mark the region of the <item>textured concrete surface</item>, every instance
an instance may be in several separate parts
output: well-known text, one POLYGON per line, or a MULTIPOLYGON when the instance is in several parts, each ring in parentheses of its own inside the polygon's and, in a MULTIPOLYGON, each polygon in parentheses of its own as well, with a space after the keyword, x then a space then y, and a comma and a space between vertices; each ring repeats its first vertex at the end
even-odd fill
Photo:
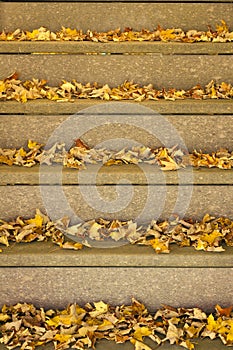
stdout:
MULTIPOLYGON (((82 134, 79 125, 78 116, 74 119, 77 123, 77 133, 66 128, 69 118, 74 118, 70 115, 43 115, 39 116, 33 115, 1 115, 0 120, 1 136, 0 143, 0 147, 5 148, 19 147, 26 146, 27 140, 31 139, 44 144, 56 142, 56 138, 58 127, 63 128, 63 141, 69 142, 80 136, 90 147, 98 146, 103 141, 121 139, 120 147, 123 148, 122 139, 128 139, 148 146, 154 148, 164 145, 171 148, 175 145, 179 145, 184 148, 183 143, 190 152, 196 149, 205 152, 213 152, 225 147, 232 151, 232 139, 233 115, 167 115, 166 116, 156 115, 154 111, 150 109, 152 114, 144 117, 143 115, 136 117, 140 126, 129 124, 130 120, 129 116, 125 115, 121 124, 119 121, 119 116, 109 116, 112 120, 112 124, 106 122, 102 125, 95 126, 94 123, 101 119, 99 116, 90 116, 90 130, 82 134), (74 135, 69 136, 70 132, 74 135)), ((140 111, 141 104, 126 104, 126 111, 131 106, 140 111)), ((35 102, 34 112, 39 105, 45 101, 35 102)), ((117 145, 108 145, 108 148, 117 149, 117 145)), ((64 104, 55 104, 57 110, 64 104)), ((18 103, 19 108, 24 107, 25 104, 18 103)), ((153 105, 160 107, 160 102, 153 105)), ((8 101, 3 105, 8 107, 8 101)), ((232 101, 232 114, 233 114, 233 99, 232 101)), ((102 106, 98 102, 95 106, 102 106)), ((173 107, 173 101, 169 106, 173 107)), ((51 102, 49 106, 55 106, 51 102)), ((94 102, 90 101, 94 107, 94 102)), ((71 107, 75 105, 70 103, 71 107)))
POLYGON ((108 30, 119 27, 123 29, 128 26, 137 29, 146 28, 151 29, 155 28, 159 24, 164 27, 173 27, 183 28, 184 30, 191 29, 208 30, 207 25, 212 25, 213 27, 223 19, 228 23, 231 23, 233 12, 232 4, 222 3, 205 3, 201 4, 195 3, 183 3, 179 2, 175 3, 131 3, 88 3, 83 2, 66 4, 58 3, 48 3, 44 2, 42 7, 40 3, 26 3, 21 2, 17 3, 9 3, 2 2, 0 6, 1 12, 1 25, 2 29, 11 30, 18 28, 23 28, 29 30, 42 26, 46 26, 53 30, 61 29, 61 26, 76 27, 85 30, 90 29, 100 31, 108 30), (33 16, 36 12, 37 16, 33 16))
POLYGON ((78 219, 87 220, 100 217, 124 220, 137 219, 138 222, 147 222, 154 218, 168 219, 174 213, 187 218, 191 217, 201 219, 207 212, 215 216, 226 216, 233 218, 232 208, 229 204, 233 199, 233 194, 232 187, 228 185, 210 186, 212 185, 194 186, 118 186, 74 186, 70 185, 58 186, 32 186, 16 185, 14 186, 0 186, 0 196, 1 200, 0 207, 1 218, 4 219, 14 218, 19 215, 26 217, 32 216, 35 212, 35 208, 39 208, 43 211, 46 209, 52 219, 57 219, 66 215, 72 218, 73 222, 77 221, 78 219))
MULTIPOLYGON (((101 107, 105 102, 98 100, 77 100, 73 103, 69 102, 57 102, 45 100, 37 100, 35 101, 29 101, 26 103, 20 103, 16 101, 0 101, 0 110, 2 114, 10 114, 41 115, 52 115, 73 114, 82 111, 83 109, 95 106, 101 107)), ((220 115, 224 114, 233 115, 233 100, 204 100, 204 101, 188 99, 189 100, 164 101, 166 100, 156 101, 145 101, 140 104, 141 106, 147 107, 160 114, 174 114, 178 115, 189 114, 189 115, 198 114, 213 115, 211 114, 220 115)), ((136 109, 139 104, 138 102, 130 101, 129 100, 121 103, 131 103, 136 109)), ((111 102, 117 105, 118 102, 111 102)))
POLYGON ((104 248, 92 248, 90 249, 86 247, 79 251, 75 251, 62 249, 50 242, 35 242, 31 243, 12 244, 10 247, 4 247, 1 245, 3 252, 0 257, 0 266, 5 267, 29 266, 34 267, 38 266, 75 267, 108 267, 112 266, 117 267, 182 267, 233 267, 232 255, 233 253, 233 247, 227 247, 225 252, 219 253, 211 253, 200 251, 195 251, 194 248, 181 248, 175 245, 171 245, 171 254, 156 254, 152 248, 134 245, 127 245, 104 248))
MULTIPOLYGON (((223 343, 219 340, 215 340, 211 341, 207 339, 202 340, 198 339, 198 340, 194 339, 195 345, 195 349, 198 350, 226 350, 226 346, 222 344, 223 343)), ((113 343, 103 340, 97 343, 96 348, 98 350, 133 350, 134 346, 129 342, 128 342, 124 344, 117 344, 113 343)), ((181 350, 184 348, 176 345, 169 345, 167 342, 162 345, 161 349, 164 350, 181 350)), ((36 349, 41 350, 53 350, 54 348, 52 344, 49 344, 42 347, 39 347, 36 349)), ((146 344, 148 344, 151 348, 152 349, 159 349, 161 348, 156 345, 156 346, 151 342, 146 340, 146 344)), ((5 350, 7 349, 4 345, 0 344, 0 350, 5 350)))
POLYGON ((1 57, 0 75, 0 79, 7 77, 15 71, 19 73, 21 80, 36 78, 48 80, 48 84, 57 85, 64 79, 69 81, 75 79, 80 82, 84 83, 97 81, 100 84, 108 84, 112 87, 122 83, 126 80, 133 81, 142 84, 147 84, 152 83, 158 88, 170 88, 189 89, 197 84, 205 85, 213 79, 220 81, 233 82, 233 72, 230 68, 232 64, 232 59, 231 55, 162 55, 153 54, 143 55, 134 55, 132 60, 132 55, 53 55, 45 54, 35 55, 25 54, 23 58, 19 55, 6 54, 1 57))
POLYGON ((71 268, 44 268, 34 267, 22 268, 0 268, 1 278, 1 296, 0 307, 4 304, 11 304, 19 302, 31 302, 40 307, 51 308, 49 307, 61 308, 66 306, 70 303, 76 302, 82 305, 88 302, 101 300, 115 305, 130 303, 132 297, 136 298, 147 305, 148 309, 155 310, 163 304, 175 306, 192 307, 198 306, 207 311, 209 310, 213 311, 215 305, 219 304, 223 306, 232 305, 233 273, 233 268, 138 268, 100 268, 96 267, 90 268, 81 268, 77 267, 71 268))
POLYGON ((162 171, 157 165, 128 165, 114 166, 88 165, 86 170, 79 172, 75 169, 64 168, 61 166, 36 166, 32 168, 28 168, 15 166, 10 167, 5 165, 0 166, 0 181, 1 185, 14 185, 18 184, 25 185, 56 185, 61 183, 64 185, 73 185, 77 184, 82 185, 114 185, 118 184, 125 185, 131 184, 138 185, 185 185, 189 184, 194 185, 232 185, 233 170, 211 169, 196 169, 190 168, 180 169, 178 172, 174 171, 162 171))
POLYGON ((50 53, 72 53, 70 54, 79 53, 155 53, 167 55, 172 54, 183 54, 187 55, 192 54, 233 54, 233 47, 231 43, 199 43, 195 44, 191 43, 181 43, 143 42, 114 42, 105 43, 83 42, 44 42, 1 42, 0 47, 0 53, 50 53))

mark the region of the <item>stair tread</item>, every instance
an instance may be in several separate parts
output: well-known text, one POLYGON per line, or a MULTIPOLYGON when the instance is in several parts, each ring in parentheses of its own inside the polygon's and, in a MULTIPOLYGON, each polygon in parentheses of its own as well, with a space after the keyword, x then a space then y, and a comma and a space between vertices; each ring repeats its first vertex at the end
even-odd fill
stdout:
POLYGON ((233 47, 232 42, 224 43, 213 42, 209 43, 202 42, 198 43, 160 42, 116 42, 100 43, 90 42, 60 41, 62 42, 56 41, 47 42, 33 41, 29 42, 23 41, 0 41, 0 53, 15 53, 19 54, 32 53, 64 53, 68 54, 81 53, 145 53, 155 53, 167 55, 174 54, 182 54, 186 55, 195 54, 207 54, 211 55, 222 54, 233 54, 233 47))
MULTIPOLYGON (((27 101, 26 103, 20 103, 16 101, 0 101, 0 106, 1 114, 14 114, 21 113, 29 115, 59 115, 72 113, 73 114, 81 111, 87 108, 100 105, 106 103, 105 101, 95 100, 83 100, 79 99, 73 102, 59 102, 44 100, 27 101)), ((233 114, 233 100, 199 100, 187 99, 188 100, 165 101, 167 100, 153 101, 145 101, 140 103, 140 105, 150 108, 160 114, 209 114, 207 115, 216 114, 233 114)), ((122 101, 122 103, 131 103, 137 106, 138 102, 130 101, 122 101)), ((111 102, 116 104, 119 102, 111 102)))
POLYGON ((232 62, 232 55, 198 55, 194 54, 190 55, 159 55, 155 54, 139 55, 124 55, 119 54, 113 55, 109 54, 105 55, 92 54, 88 55, 76 54, 67 55, 59 54, 53 55, 44 53, 36 55, 26 54, 22 56, 18 54, 5 54, 1 55, 0 77, 3 78, 7 77, 15 71, 20 73, 19 77, 21 81, 29 80, 33 78, 43 79, 47 80, 49 86, 57 86, 62 80, 71 81, 75 79, 83 84, 90 82, 97 82, 102 85, 108 84, 111 87, 116 87, 124 82, 125 80, 132 81, 141 85, 154 84, 157 89, 172 88, 188 90, 198 84, 205 86, 213 79, 219 82, 231 83, 233 80, 233 73, 230 69, 232 62))
POLYGON ((3 165, 0 166, 0 186, 9 184, 12 185, 18 184, 25 185, 39 185, 48 184, 53 185, 62 183, 64 185, 88 185, 102 185, 117 184, 126 185, 130 183, 138 185, 222 185, 232 185, 233 168, 225 170, 216 168, 195 168, 189 167, 175 171, 162 171, 159 166, 139 163, 140 165, 129 164, 108 166, 104 166, 101 164, 86 165, 86 170, 80 170, 67 168, 60 165, 45 166, 36 165, 30 168, 15 165, 11 166, 3 165))
POLYGON ((93 266, 106 267, 110 266, 123 267, 169 267, 233 267, 232 257, 233 251, 233 247, 226 247, 225 252, 219 253, 214 253, 198 251, 191 247, 180 248, 174 244, 171 246, 171 254, 156 254, 151 247, 140 246, 136 245, 125 245, 112 248, 89 248, 85 247, 81 250, 77 251, 63 249, 50 242, 33 242, 29 243, 13 243, 8 247, 1 246, 2 252, 0 256, 0 266, 14 267, 21 266, 63 266, 72 267, 93 266))
POLYGON ((23 28, 30 31, 43 25, 52 30, 59 30, 61 26, 78 27, 84 31, 89 30, 103 31, 118 28, 130 27, 140 31, 142 28, 153 29, 159 24, 164 28, 169 28, 173 27, 178 28, 181 26, 184 30, 194 29, 203 30, 208 30, 208 24, 214 28, 223 18, 228 24, 232 24, 232 4, 225 2, 221 3, 206 1, 206 3, 197 3, 199 2, 186 3, 179 1, 175 3, 169 2, 156 1, 152 3, 134 2, 124 2, 123 5, 120 1, 112 2, 105 1, 96 4, 89 1, 82 1, 78 2, 71 2, 67 7, 67 3, 43 2, 43 6, 38 2, 21 2, 17 3, 9 2, 1 2, 2 22, 2 27, 9 31, 18 28, 23 28))

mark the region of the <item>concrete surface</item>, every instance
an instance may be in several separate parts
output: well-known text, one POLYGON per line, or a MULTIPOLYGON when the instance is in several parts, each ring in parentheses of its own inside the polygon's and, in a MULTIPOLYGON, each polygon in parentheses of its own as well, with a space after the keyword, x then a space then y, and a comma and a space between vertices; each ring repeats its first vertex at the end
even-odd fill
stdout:
MULTIPOLYGON (((164 115, 162 116, 151 109, 152 106, 160 108, 162 101, 147 106, 150 106, 151 115, 144 116, 140 115, 133 120, 138 120, 139 126, 130 123, 130 116, 126 115, 121 118, 122 122, 114 114, 108 117, 113 123, 104 122, 105 117, 102 117, 104 124, 98 125, 101 116, 94 115, 89 117, 90 127, 87 132, 82 133, 79 127, 81 120, 71 114, 69 115, 1 115, 0 120, 1 136, 0 143, 0 147, 5 148, 19 148, 26 145, 29 138, 38 142, 51 145, 57 141, 56 137, 58 129, 58 127, 63 128, 62 142, 72 142, 76 137, 81 137, 86 144, 90 147, 100 147, 99 145, 102 141, 121 139, 121 146, 113 145, 108 145, 108 148, 117 149, 123 148, 122 139, 130 139, 143 145, 154 148, 164 145, 171 147, 179 144, 181 148, 185 147, 191 152, 195 149, 205 152, 213 152, 225 147, 232 151, 232 139, 233 115, 164 115), (69 130, 67 127, 69 120, 75 120, 77 132, 69 130), (93 125, 95 121, 98 126, 93 125), (72 132, 73 135, 68 136, 72 132)), ((25 104, 17 103, 16 107, 23 108, 28 106, 33 114, 39 112, 45 101, 36 101, 25 104)), ((52 103, 46 103, 48 110, 56 108, 58 113, 63 104, 52 103)), ((134 107, 139 114, 141 106, 136 103, 126 104, 126 111, 134 107)), ((3 106, 10 114, 11 110, 12 102, 0 103, 0 110, 3 106)), ((191 101, 183 101, 184 107, 187 106, 186 113, 189 113, 189 107, 195 108, 195 103, 186 104, 191 101)), ((74 103, 70 103, 70 107, 66 104, 67 108, 75 108, 75 106, 85 106, 85 101, 80 101, 80 104, 74 103)), ((218 108, 221 104, 208 104, 208 101, 203 101, 202 108, 205 102, 214 110, 214 105, 218 108)), ((175 109, 178 101, 172 102, 167 107, 168 111, 170 106, 175 109)), ((86 101, 92 102, 92 106, 100 107, 102 104, 95 101, 86 101)), ((233 112, 233 101, 227 101, 233 112)), ((223 102, 223 106, 227 106, 222 100, 214 102, 223 102)), ((177 105, 181 108, 181 102, 177 105)))
MULTIPOLYGON (((213 115, 221 115, 225 114, 229 115, 233 115, 233 100, 215 100, 211 99, 205 100, 201 100, 186 99, 188 100, 164 101, 166 100, 154 101, 145 101, 141 103, 132 101, 124 101, 121 103, 130 103, 136 108, 140 105, 151 109, 154 111, 163 115, 170 114, 181 115, 186 114, 191 115, 196 114, 213 115)), ((7 114, 44 115, 62 115, 73 114, 82 111, 86 108, 95 107, 100 107, 106 102, 98 100, 80 100, 82 99, 71 102, 60 102, 44 100, 27 101, 27 103, 20 103, 16 101, 0 101, 0 110, 2 114, 7 114)), ((118 102, 111 102, 117 105, 118 102)))
POLYGON ((34 29, 43 25, 48 27, 52 30, 59 30, 61 26, 76 27, 85 30, 91 29, 92 30, 103 31, 121 27, 119 28, 131 27, 137 30, 144 28, 153 29, 159 24, 163 27, 171 27, 182 28, 185 30, 192 29, 207 30, 209 25, 216 26, 223 18, 227 23, 231 24, 233 12, 232 4, 224 3, 211 3, 209 2, 200 4, 196 3, 181 3, 180 1, 176 3, 135 3, 131 2, 122 4, 118 2, 109 3, 73 2, 68 7, 66 3, 48 3, 44 2, 42 7, 40 3, 21 2, 17 3, 5 2, 1 2, 0 6, 2 18, 1 19, 1 27, 9 31, 18 28, 23 28, 29 30, 34 29), (33 16, 36 12, 37 16, 33 16))
POLYGON ((14 218, 20 215, 27 218, 33 216, 37 207, 45 212, 45 207, 51 219, 59 219, 66 215, 72 219, 72 222, 77 222, 78 219, 85 220, 102 217, 109 219, 115 219, 124 220, 137 219, 138 222, 148 222, 155 218, 168 219, 173 213, 188 218, 200 219, 207 213, 216 216, 226 216, 233 219, 232 207, 228 204, 233 201, 233 195, 232 186, 227 185, 173 186, 133 186, 135 185, 115 186, 108 185, 102 186, 77 186, 73 185, 53 186, 16 185, 14 186, 0 186, 0 211, 2 219, 7 219, 14 218))
POLYGON ((196 43, 183 43, 175 42, 177 43, 149 42, 110 42, 106 43, 84 42, 45 42, 6 42, 0 41, 0 53, 45 53, 43 52, 52 53, 66 53, 70 54, 85 53, 154 53, 168 55, 172 54, 175 55, 185 54, 183 55, 198 54, 233 54, 233 48, 232 43, 202 43, 204 42, 196 43))
POLYGON ((161 267, 213 267, 217 268, 222 267, 228 268, 233 266, 232 256, 233 252, 233 247, 226 247, 225 252, 219 253, 214 253, 197 251, 192 247, 181 248, 174 244, 170 245, 171 251, 169 254, 156 254, 151 247, 132 245, 124 245, 106 248, 90 248, 84 247, 81 251, 76 251, 61 249, 51 242, 34 242, 32 243, 24 243, 16 244, 12 243, 9 247, 0 246, 3 251, 0 256, 0 266, 5 267, 15 267, 19 266, 42 267, 51 266, 62 267, 96 267, 152 267, 156 268, 161 267))
POLYGON ((231 83, 233 82, 233 72, 230 68, 232 64, 232 59, 231 55, 161 55, 154 54, 142 55, 134 55, 132 60, 132 55, 53 55, 45 54, 35 55, 25 54, 23 58, 19 55, 6 54, 1 56, 0 79, 7 77, 15 71, 19 73, 21 80, 36 78, 48 80, 48 84, 52 85, 58 85, 63 79, 67 81, 74 79, 82 83, 93 82, 97 82, 100 84, 108 84, 111 86, 116 86, 122 83, 126 80, 132 81, 144 85, 151 83, 158 89, 166 88, 189 89, 198 84, 205 85, 214 79, 220 82, 224 81, 231 83))
POLYGON ((1 186, 6 185, 56 185, 61 183, 64 185, 114 185, 118 184, 125 185, 131 184, 138 185, 187 185, 232 185, 233 173, 233 169, 225 170, 213 168, 212 169, 202 168, 198 169, 190 167, 176 171, 163 171, 156 165, 141 164, 140 166, 128 164, 129 165, 102 166, 100 165, 87 165, 87 169, 80 171, 74 169, 64 168, 60 165, 48 166, 41 166, 37 165, 31 168, 0 165, 0 180, 1 186))
POLYGON ((213 311, 216 304, 220 304, 222 307, 232 305, 233 273, 233 268, 161 268, 138 268, 134 267, 130 268, 122 267, 115 268, 111 267, 102 268, 94 267, 64 267, 60 268, 56 267, 50 268, 31 267, 25 268, 20 267, 12 268, 0 268, 1 278, 1 296, 0 307, 4 304, 13 304, 19 302, 25 302, 34 303, 37 307, 54 308, 60 308, 65 307, 70 303, 76 302, 82 305, 87 302, 103 300, 114 305, 130 303, 132 296, 146 304, 149 310, 155 310, 161 306, 161 304, 171 305, 175 307, 199 307, 207 311, 213 311))

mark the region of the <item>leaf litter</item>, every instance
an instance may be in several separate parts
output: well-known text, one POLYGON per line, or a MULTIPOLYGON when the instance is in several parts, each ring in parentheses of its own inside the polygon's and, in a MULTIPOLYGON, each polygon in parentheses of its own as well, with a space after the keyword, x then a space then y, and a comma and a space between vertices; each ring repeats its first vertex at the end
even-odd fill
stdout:
POLYGON ((9 247, 10 243, 15 242, 15 243, 39 241, 51 241, 56 244, 61 248, 79 250, 85 246, 91 248, 95 242, 121 242, 128 244, 152 247, 156 253, 170 253, 171 249, 171 245, 175 244, 181 247, 193 247, 197 250, 201 250, 209 252, 221 252, 225 251, 225 246, 233 246, 233 221, 225 217, 216 218, 206 214, 201 221, 191 220, 193 219, 185 220, 175 217, 171 220, 159 221, 152 220, 148 225, 140 225, 132 220, 127 221, 113 220, 109 220, 101 218, 82 222, 71 226, 69 218, 64 217, 54 222, 46 215, 42 214, 38 208, 34 218, 28 219, 24 219, 20 216, 13 220, 8 221, 4 220, 0 220, 0 244, 9 247), (72 238, 71 242, 67 237, 72 238))
POLYGON ((215 30, 209 26, 207 31, 202 31, 195 29, 185 31, 180 28, 169 28, 165 29, 158 25, 157 28, 151 31, 145 28, 139 31, 136 31, 129 27, 124 29, 123 31, 119 28, 103 32, 98 32, 94 30, 88 30, 85 32, 81 29, 71 28, 62 26, 61 30, 54 32, 43 26, 37 29, 31 31, 23 30, 18 28, 12 32, 7 32, 3 30, 0 34, 0 41, 77 41, 75 42, 84 41, 105 43, 110 42, 140 42, 147 41, 152 42, 156 41, 169 42, 181 42, 185 43, 206 42, 219 42, 221 43, 233 41, 233 33, 225 21, 221 19, 221 23, 216 25, 216 29, 215 30))
POLYGON ((195 150, 191 153, 188 153, 175 146, 171 148, 161 147, 153 149, 146 146, 134 146, 130 148, 124 148, 119 151, 116 151, 103 148, 89 148, 82 140, 77 139, 71 148, 67 150, 65 144, 56 143, 46 150, 43 144, 30 140, 27 143, 27 147, 22 147, 18 149, 14 148, 0 148, 0 164, 10 166, 14 165, 28 167, 32 167, 39 164, 49 165, 54 165, 58 164, 68 168, 85 169, 87 164, 96 164, 101 163, 106 166, 128 164, 139 164, 143 163, 157 166, 164 171, 176 170, 191 166, 195 168, 205 167, 208 168, 231 169, 233 166, 233 152, 226 149, 221 149, 210 154, 195 150))
POLYGON ((143 86, 131 81, 125 81, 120 85, 115 87, 111 87, 107 84, 101 85, 96 82, 83 84, 74 79, 70 82, 64 80, 57 86, 51 86, 47 85, 47 80, 34 78, 31 80, 21 81, 16 72, 0 81, 0 101, 14 100, 20 102, 25 103, 29 100, 44 99, 60 102, 72 102, 78 99, 100 99, 106 101, 113 101, 132 100, 138 102, 146 100, 156 101, 161 100, 169 100, 171 101, 189 99, 201 100, 212 99, 233 99, 233 85, 229 83, 223 82, 219 83, 212 79, 204 88, 199 84, 187 90, 173 88, 167 89, 157 89, 151 84, 143 86))
POLYGON ((130 342, 134 345, 135 350, 152 350, 144 341, 147 337, 158 346, 168 342, 190 350, 195 349, 195 344, 198 339, 206 337, 211 339, 220 338, 223 344, 233 346, 233 319, 232 306, 226 308, 216 305, 214 313, 208 314, 199 308, 176 308, 166 305, 154 312, 149 312, 145 306, 133 297, 130 305, 112 306, 102 301, 85 304, 82 308, 79 304, 70 304, 66 309, 58 310, 38 308, 28 303, 18 303, 14 305, 3 305, 0 314, 0 341, 10 350, 18 347, 23 350, 33 350, 38 346, 53 342, 54 350, 71 348, 81 350, 94 347, 102 338, 119 344, 130 342))

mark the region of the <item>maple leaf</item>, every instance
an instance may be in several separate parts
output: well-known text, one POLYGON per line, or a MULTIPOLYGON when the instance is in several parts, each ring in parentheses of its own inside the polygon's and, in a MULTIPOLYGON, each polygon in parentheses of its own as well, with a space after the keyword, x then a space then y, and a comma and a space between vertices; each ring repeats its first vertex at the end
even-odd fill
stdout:
POLYGON ((92 311, 89 313, 91 317, 96 317, 105 313, 108 311, 108 305, 103 302, 104 301, 99 301, 101 302, 94 302, 95 310, 96 311, 92 311))
POLYGON ((152 332, 148 327, 142 326, 144 327, 138 327, 133 334, 133 337, 138 340, 141 341, 143 341, 143 337, 146 336, 148 336, 152 334, 152 332))
POLYGON ((151 347, 150 347, 147 345, 137 340, 133 339, 131 339, 130 341, 133 345, 134 343, 135 349, 136 350, 152 350, 151 347))
POLYGON ((55 340, 56 340, 62 343, 66 343, 74 336, 67 334, 55 334, 54 339, 55 340))
POLYGON ((32 224, 38 227, 42 227, 43 222, 43 218, 40 214, 36 214, 35 217, 35 218, 27 220, 28 225, 29 224, 32 224))
POLYGON ((232 306, 225 308, 221 308, 221 306, 217 305, 215 307, 216 310, 219 315, 219 316, 223 316, 230 317, 231 313, 233 309, 233 306, 232 306))

